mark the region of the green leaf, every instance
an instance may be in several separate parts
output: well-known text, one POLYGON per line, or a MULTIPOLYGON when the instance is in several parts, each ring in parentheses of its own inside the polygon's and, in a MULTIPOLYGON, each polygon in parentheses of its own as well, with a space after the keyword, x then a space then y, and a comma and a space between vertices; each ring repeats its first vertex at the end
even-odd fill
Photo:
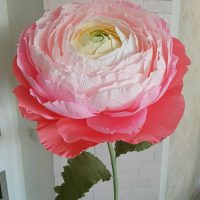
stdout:
POLYGON ((109 171, 107 170, 105 165, 96 157, 90 153, 86 152, 83 152, 83 153, 73 159, 69 159, 68 161, 68 165, 64 167, 64 171, 62 174, 63 180, 64 178, 64 183, 60 186, 55 187, 55 192, 59 194, 58 195, 55 200, 76 200, 82 198, 80 197, 85 197, 85 193, 88 192, 90 188, 101 180, 104 181, 108 181, 111 179, 111 175, 109 171))
POLYGON ((131 152, 135 151, 139 152, 144 150, 147 149, 153 145, 149 142, 144 142, 137 144, 131 144, 121 141, 117 141, 115 145, 116 158, 117 157, 118 157, 122 154, 126 154, 127 152, 131 152))

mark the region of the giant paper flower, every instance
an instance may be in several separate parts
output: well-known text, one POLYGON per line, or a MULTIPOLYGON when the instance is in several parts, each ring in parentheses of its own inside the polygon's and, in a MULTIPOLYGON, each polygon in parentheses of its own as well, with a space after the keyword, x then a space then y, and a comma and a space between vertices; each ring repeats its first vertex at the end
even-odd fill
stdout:
POLYGON ((19 109, 24 117, 38 122, 37 131, 41 142, 45 148, 54 153, 64 157, 73 157, 90 147, 106 141, 112 142, 121 140, 130 143, 135 144, 145 141, 157 143, 174 132, 181 118, 184 110, 184 100, 181 94, 183 83, 183 77, 190 62, 180 41, 172 37, 166 24, 162 19, 127 1, 112 1, 97 0, 82 4, 69 4, 47 13, 40 19, 21 34, 16 57, 14 61, 14 72, 20 84, 14 91, 18 100, 19 109))

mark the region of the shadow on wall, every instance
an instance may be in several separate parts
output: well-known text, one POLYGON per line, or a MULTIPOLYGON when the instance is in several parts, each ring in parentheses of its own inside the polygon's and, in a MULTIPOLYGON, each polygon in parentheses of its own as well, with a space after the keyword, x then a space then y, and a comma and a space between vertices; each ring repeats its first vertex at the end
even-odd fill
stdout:
MULTIPOLYGON (((199 179, 200 175, 200 163, 199 159, 200 153, 200 148, 197 148, 197 150, 196 154, 199 155, 196 159, 195 166, 197 171, 199 171, 198 176, 197 175, 194 170, 193 174, 193 178, 194 176, 193 180, 197 180, 197 185, 194 189, 194 192, 193 192, 191 200, 200 200, 200 177, 199 179)), ((197 142, 198 142, 199 145, 200 143, 200 134, 199 134, 197 142)))
POLYGON ((193 198, 192 196, 191 200, 200 200, 200 181, 199 179, 199 183, 196 189, 196 191, 194 191, 193 198))

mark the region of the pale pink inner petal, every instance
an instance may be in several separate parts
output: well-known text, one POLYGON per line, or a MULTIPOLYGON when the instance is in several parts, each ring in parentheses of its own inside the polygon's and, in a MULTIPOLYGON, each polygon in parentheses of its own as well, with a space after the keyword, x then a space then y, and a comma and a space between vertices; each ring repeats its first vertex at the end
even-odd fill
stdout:
POLYGON ((94 115, 90 110, 89 112, 88 108, 83 105, 80 105, 76 103, 72 102, 59 101, 55 101, 53 102, 48 102, 43 104, 44 106, 50 110, 63 116, 71 118, 78 119, 86 118, 94 116, 94 115))
POLYGON ((51 110, 64 116, 75 118, 86 118, 92 116, 92 113, 105 112, 118 112, 112 115, 123 115, 122 112, 130 115, 150 104, 154 102, 163 95, 169 84, 172 79, 169 76, 170 68, 172 57, 172 40, 168 29, 165 23, 161 19, 150 14, 147 15, 141 8, 133 6, 129 7, 127 2, 119 2, 117 7, 114 2, 100 3, 94 6, 92 2, 85 4, 75 4, 71 8, 67 5, 45 15, 27 33, 25 42, 20 44, 29 46, 30 51, 25 54, 21 53, 24 46, 19 46, 19 54, 22 57, 18 60, 18 64, 33 89, 31 94, 51 110), (91 20, 97 20, 112 24, 115 28, 116 32, 122 42, 122 46, 96 60, 80 55, 72 46, 70 40, 77 26, 82 25, 91 20), (113 12, 108 11, 112 8, 113 12))

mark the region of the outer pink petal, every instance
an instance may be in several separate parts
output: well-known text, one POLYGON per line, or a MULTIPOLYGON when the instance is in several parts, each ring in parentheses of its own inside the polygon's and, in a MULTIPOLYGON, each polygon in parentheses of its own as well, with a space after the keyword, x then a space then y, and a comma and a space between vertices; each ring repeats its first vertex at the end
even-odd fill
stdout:
POLYGON ((133 143, 138 143, 144 141, 149 141, 153 143, 157 143, 168 136, 174 132, 177 127, 180 120, 184 112, 184 99, 177 89, 177 90, 168 91, 159 101, 148 108, 147 116, 146 121, 140 133, 139 133, 130 141, 128 142, 133 143))
POLYGON ((63 138, 65 142, 72 143, 81 140, 94 141, 100 143, 98 142, 102 142, 102 140, 101 136, 103 136, 103 134, 89 128, 86 123, 86 120, 76 120, 68 118, 63 118, 58 121, 57 126, 58 130, 60 134, 63 138))
POLYGON ((184 112, 184 99, 182 95, 181 96, 181 92, 183 85, 183 78, 188 69, 188 65, 191 63, 185 52, 184 45, 177 39, 173 38, 173 54, 179 58, 176 68, 177 72, 164 96, 156 103, 148 107, 148 109, 146 121, 140 133, 130 141, 128 142, 134 143, 138 143, 144 141, 149 141, 153 143, 157 143, 174 132, 178 125, 184 112))
POLYGON ((40 104, 39 103, 37 100, 32 97, 27 89, 22 86, 19 86, 15 88, 14 92, 16 96, 18 101, 18 105, 21 112, 24 117, 30 120, 32 120, 36 121, 46 119, 50 119, 50 120, 58 118, 59 116, 52 112, 48 110, 40 104))
POLYGON ((39 122, 38 127, 37 129, 40 140, 40 141, 44 146, 47 150, 53 153, 63 157, 72 158, 76 156, 88 148, 96 145, 96 143, 82 140, 72 143, 66 143, 63 139, 58 132, 57 125, 56 126, 57 121, 42 121, 44 122, 39 122))
POLYGON ((188 65, 192 64, 191 63, 189 58, 186 54, 184 45, 177 39, 175 38, 173 38, 173 54, 179 58, 176 69, 177 69, 177 72, 170 86, 169 85, 169 89, 171 89, 175 87, 179 87, 180 90, 182 90, 183 84, 183 78, 188 69, 188 65))
POLYGON ((121 140, 125 138, 127 138, 127 140, 131 138, 131 136, 123 133, 110 134, 106 134, 98 132, 94 130, 93 130, 87 126, 86 120, 78 120, 63 118, 65 119, 60 119, 57 124, 57 127, 60 135, 61 135, 65 142, 70 143, 72 143, 81 140, 91 141, 97 143, 102 143, 107 141, 112 142, 113 142, 117 140, 121 140))
POLYGON ((87 125, 92 129, 102 133, 108 134, 121 133, 126 134, 130 134, 137 133, 140 129, 144 123, 146 118, 146 109, 145 109, 141 111, 132 116, 126 117, 113 117, 106 115, 103 114, 95 117, 89 118, 87 120, 87 125))
POLYGON ((24 76, 19 68, 17 64, 17 58, 16 56, 13 60, 13 72, 15 76, 19 83, 23 85, 24 87, 29 88, 30 88, 30 86, 26 79, 25 80, 24 76))

